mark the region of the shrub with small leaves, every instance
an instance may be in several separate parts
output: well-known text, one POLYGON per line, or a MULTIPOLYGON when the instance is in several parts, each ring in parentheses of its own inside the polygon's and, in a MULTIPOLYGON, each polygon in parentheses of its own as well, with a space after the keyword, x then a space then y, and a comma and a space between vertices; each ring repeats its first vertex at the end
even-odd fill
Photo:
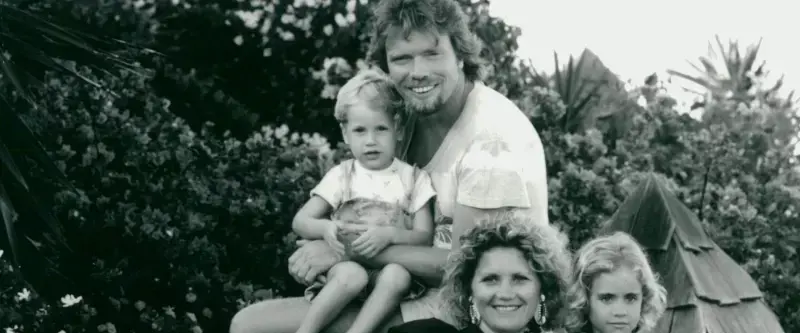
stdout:
MULTIPOLYGON (((44 145, 78 190, 57 190, 55 197, 55 211, 65 226, 66 235, 77 254, 68 260, 86 260, 72 263, 62 259, 60 265, 80 264, 90 270, 74 292, 82 295, 88 310, 68 315, 48 316, 51 325, 96 327, 100 332, 123 331, 151 332, 194 331, 225 331, 230 318, 238 308, 258 300, 297 292, 299 287, 288 278, 286 260, 294 247, 294 238, 290 235, 292 217, 324 173, 345 155, 344 149, 334 148, 321 136, 291 132, 287 126, 265 126, 245 140, 215 134, 210 123, 197 132, 169 111, 170 103, 147 89, 146 79, 138 76, 125 76, 121 79, 98 76, 84 69, 83 75, 104 81, 110 90, 122 93, 118 96, 68 77, 53 74, 48 77, 44 103, 23 115, 41 135, 44 145)), ((8 322, 23 328, 18 332, 34 332, 30 319, 41 306, 21 307, 23 315, 8 322)))

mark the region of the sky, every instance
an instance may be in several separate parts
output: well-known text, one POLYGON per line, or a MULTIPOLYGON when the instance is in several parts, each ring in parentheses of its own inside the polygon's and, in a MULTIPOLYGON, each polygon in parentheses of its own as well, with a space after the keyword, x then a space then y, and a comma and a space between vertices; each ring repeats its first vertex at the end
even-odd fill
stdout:
MULTIPOLYGON (((519 56, 524 59, 530 59, 535 67, 549 73, 553 71, 553 51, 558 52, 560 61, 572 54, 578 57, 583 49, 588 47, 614 72, 624 80, 640 84, 646 76, 655 72, 662 78, 667 78, 666 69, 673 69, 689 74, 695 73, 688 61, 697 63, 696 58, 707 55, 708 43, 712 42, 716 51, 715 33, 719 35, 725 46, 730 39, 739 40, 741 50, 763 38, 757 61, 758 65, 764 59, 773 81, 785 74, 783 93, 796 89, 800 95, 800 41, 795 33, 800 30, 800 22, 790 0, 777 1, 707 0, 692 2, 685 0, 608 0, 604 1, 590 0, 491 0, 490 13, 510 24, 521 28, 519 56)), ((682 91, 681 86, 692 87, 685 81, 676 78, 668 92, 682 103, 691 103, 694 95, 682 91)))

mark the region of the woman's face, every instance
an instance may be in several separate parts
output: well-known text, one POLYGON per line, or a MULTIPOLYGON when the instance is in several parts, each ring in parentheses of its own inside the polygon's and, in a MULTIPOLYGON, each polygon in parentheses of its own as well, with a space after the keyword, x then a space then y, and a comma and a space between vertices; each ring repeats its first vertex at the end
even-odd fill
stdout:
POLYGON ((639 281, 637 274, 629 268, 622 267, 611 272, 598 275, 593 281, 590 294, 589 315, 589 320, 593 328, 594 333, 630 333, 635 329, 641 317, 642 301, 642 285, 639 281))
POLYGON ((476 307, 481 319, 480 328, 487 333, 516 333, 524 329, 533 318, 540 300, 540 281, 521 251, 514 248, 506 248, 498 247, 485 252, 478 263, 471 285, 473 302, 476 307))

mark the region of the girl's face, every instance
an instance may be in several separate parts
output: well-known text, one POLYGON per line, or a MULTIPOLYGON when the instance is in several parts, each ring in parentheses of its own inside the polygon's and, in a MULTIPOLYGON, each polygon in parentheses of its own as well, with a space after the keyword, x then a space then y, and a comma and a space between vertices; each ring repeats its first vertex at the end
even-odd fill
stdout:
POLYGON ((599 274, 590 285, 589 306, 589 319, 594 333, 632 333, 637 326, 641 316, 643 287, 639 280, 636 272, 626 267, 621 267, 611 272, 599 274))

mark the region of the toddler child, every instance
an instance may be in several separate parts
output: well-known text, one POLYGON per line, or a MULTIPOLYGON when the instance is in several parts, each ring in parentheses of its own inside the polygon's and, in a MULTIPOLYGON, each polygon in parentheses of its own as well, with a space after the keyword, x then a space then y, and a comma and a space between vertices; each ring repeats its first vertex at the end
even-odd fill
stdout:
MULTIPOLYGON (((335 117, 339 121, 345 142, 354 156, 331 169, 311 192, 311 197, 294 218, 293 227, 296 233, 305 239, 325 239, 337 252, 371 258, 391 244, 432 245, 434 225, 430 201, 435 196, 430 177, 423 171, 395 158, 395 147, 402 132, 399 98, 387 76, 375 70, 369 69, 359 73, 339 90, 335 107, 335 117), (351 232, 353 224, 361 224, 358 233, 351 232)), ((317 333, 333 320, 346 305, 354 299, 366 297, 366 301, 348 333, 371 333, 403 299, 418 297, 425 292, 425 286, 411 276, 404 267, 394 264, 387 265, 378 271, 365 268, 353 261, 344 261, 335 265, 307 289, 306 296, 312 304, 298 333, 317 333)))

